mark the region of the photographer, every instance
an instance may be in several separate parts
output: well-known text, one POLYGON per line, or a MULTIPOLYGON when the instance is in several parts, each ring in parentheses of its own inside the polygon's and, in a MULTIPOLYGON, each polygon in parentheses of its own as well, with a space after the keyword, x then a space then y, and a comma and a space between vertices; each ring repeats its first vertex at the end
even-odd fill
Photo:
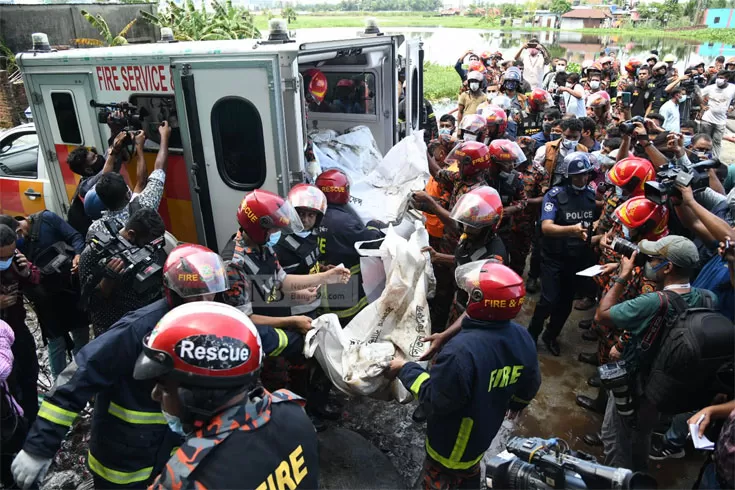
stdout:
MULTIPOLYGON (((134 274, 119 275, 127 265, 121 257, 106 257, 105 250, 97 252, 92 245, 87 245, 81 255, 79 271, 83 298, 88 298, 90 319, 96 336, 100 335, 127 313, 142 307, 156 300, 160 295, 160 287, 154 287, 138 293, 135 287, 136 278, 134 274)), ((147 208, 143 208, 132 214, 118 234, 135 247, 142 247, 165 234, 164 222, 155 210, 147 208)))
POLYGON ((567 63, 566 59, 561 58, 556 61, 555 65, 552 65, 554 69, 545 75, 542 85, 543 89, 551 93, 555 93, 556 89, 558 88, 557 77, 558 73, 566 73, 567 63))
POLYGON ((700 125, 700 131, 711 136, 713 141, 713 154, 716 159, 720 158, 722 140, 725 130, 727 119, 727 112, 735 97, 735 85, 729 83, 730 72, 722 70, 717 75, 715 85, 707 86, 702 92, 703 103, 705 111, 702 117, 700 125))
POLYGON ((86 236, 88 242, 96 232, 105 231, 105 222, 111 222, 118 227, 124 226, 129 217, 138 209, 143 208, 158 210, 163 194, 168 162, 168 144, 171 133, 171 129, 168 122, 163 122, 159 127, 160 145, 154 165, 154 171, 145 179, 147 173, 144 152, 145 135, 143 131, 138 131, 135 135, 135 150, 137 161, 137 180, 135 190, 131 192, 121 175, 117 174, 106 174, 100 179, 95 188, 100 199, 107 208, 100 219, 92 223, 86 236))
POLYGON ((0 215, 0 223, 5 224, 16 230, 18 238, 16 246, 41 272, 40 284, 28 290, 26 294, 32 303, 44 336, 48 341, 49 364, 54 379, 67 365, 66 352, 71 350, 75 355, 89 340, 89 322, 86 314, 79 306, 79 285, 77 273, 81 253, 84 248, 84 238, 60 217, 51 211, 46 210, 18 220, 4 215, 0 215), (73 346, 68 344, 69 332, 73 339, 73 346))
MULTIPOLYGON (((610 359, 623 359, 629 376, 629 385, 637 402, 637 407, 632 416, 622 416, 616 407, 615 397, 609 397, 602 428, 606 465, 626 467, 635 471, 646 470, 652 431, 659 415, 654 405, 645 398, 642 388, 650 373, 651 365, 661 347, 660 342, 643 347, 642 343, 654 321, 663 322, 672 320, 677 314, 673 301, 666 302, 667 308, 661 314, 662 302, 657 292, 649 293, 618 304, 626 286, 632 278, 638 252, 634 252, 630 258, 625 257, 621 261, 618 275, 613 286, 602 299, 595 316, 595 321, 623 332, 620 342, 610 350, 610 359)), ((689 278, 699 259, 696 247, 689 239, 680 236, 670 235, 656 241, 643 240, 639 244, 640 253, 646 254, 649 258, 645 265, 644 276, 658 285, 659 290, 673 292, 680 296, 689 307, 704 306, 708 302, 705 298, 716 301, 711 292, 690 287, 689 278)))
POLYGON ((565 86, 557 88, 556 93, 562 96, 562 100, 566 109, 565 114, 570 114, 578 117, 582 117, 586 116, 586 112, 584 100, 585 95, 584 88, 580 83, 580 77, 578 73, 572 73, 568 75, 565 86))
POLYGON ((463 68, 464 61, 469 55, 468 63, 476 62, 480 62, 480 57, 470 49, 467 49, 458 59, 454 67, 455 70, 460 77, 463 83, 467 78, 468 71, 463 68))
POLYGON ((532 37, 518 52, 513 59, 523 61, 523 78, 530 84, 531 90, 541 88, 544 75, 544 67, 550 60, 550 56, 544 46, 538 42, 538 39, 532 37))

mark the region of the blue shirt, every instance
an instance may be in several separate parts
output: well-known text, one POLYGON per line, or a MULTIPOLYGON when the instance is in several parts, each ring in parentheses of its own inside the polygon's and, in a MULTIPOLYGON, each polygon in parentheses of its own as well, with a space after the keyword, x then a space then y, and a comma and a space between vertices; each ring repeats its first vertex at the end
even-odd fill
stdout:
POLYGON ((537 148, 542 146, 546 144, 549 140, 543 132, 544 131, 539 131, 539 132, 531 136, 531 138, 535 140, 537 143, 537 148))
MULTIPOLYGON (((77 254, 81 254, 85 246, 84 237, 60 217, 51 211, 45 210, 35 217, 42 220, 38 235, 38 239, 35 244, 33 250, 33 256, 39 253, 56 243, 62 241, 73 247, 77 254)), ((30 242, 30 237, 26 237, 23 244, 17 247, 24 254, 28 249, 30 242)), ((32 262, 35 257, 27 257, 32 262)), ((29 221, 32 230, 34 225, 29 221)))

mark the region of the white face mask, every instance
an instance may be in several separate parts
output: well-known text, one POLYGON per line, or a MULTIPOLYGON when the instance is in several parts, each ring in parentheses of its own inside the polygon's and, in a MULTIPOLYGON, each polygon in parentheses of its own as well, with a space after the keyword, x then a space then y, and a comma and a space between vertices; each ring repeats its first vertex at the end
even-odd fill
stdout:
POLYGON ((565 138, 563 138, 562 143, 563 147, 568 150, 572 150, 576 148, 579 142, 578 140, 569 140, 565 138))
POLYGON ((600 81, 594 80, 592 81, 590 81, 590 88, 594 90, 599 89, 600 85, 600 81))
POLYGON ((574 84, 572 83, 566 83, 566 87, 569 88, 573 88, 574 86, 574 84))
POLYGON ((721 88, 724 88, 727 84, 728 83, 726 79, 717 79, 716 81, 716 85, 721 88))
POLYGON ((556 65, 556 71, 559 72, 564 72, 566 70, 566 66, 564 65, 556 65))
POLYGON ((478 91, 479 89, 480 84, 476 82, 472 82, 474 83, 470 83, 469 86, 472 91, 478 91))
POLYGON ((477 135, 469 132, 465 131, 463 135, 463 140, 466 141, 477 141, 477 135))
POLYGON ((683 103, 686 100, 687 96, 685 95, 681 95, 679 101, 679 103, 683 103))

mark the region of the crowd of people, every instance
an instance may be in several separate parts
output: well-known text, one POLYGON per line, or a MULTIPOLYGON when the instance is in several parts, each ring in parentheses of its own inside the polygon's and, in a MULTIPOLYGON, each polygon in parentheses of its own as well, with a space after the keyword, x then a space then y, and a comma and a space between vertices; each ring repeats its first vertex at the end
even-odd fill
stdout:
MULTIPOLYGON (((600 430, 583 438, 587 444, 604 446, 605 465, 643 472, 649 461, 683 457, 690 423, 717 443, 701 474, 697 488, 731 488, 735 483, 735 415, 733 361, 735 301, 735 171, 716 161, 735 90, 725 59, 705 73, 703 65, 691 66, 680 77, 669 57, 622 61, 606 55, 574 74, 533 38, 507 63, 500 53, 464 54, 456 64, 462 87, 456 111, 427 126, 430 179, 424 191, 413 193, 412 205, 424 213, 430 246, 424 249, 438 283, 430 303, 431 329, 420 364, 398 351, 383 376, 399 379, 418 401, 413 420, 426 423, 426 458, 420 482, 424 488, 480 488, 480 462, 505 418, 515 419, 542 386, 538 352, 562 355, 560 336, 573 308, 596 311, 578 325, 592 352, 580 354, 578 361, 596 366, 587 383, 600 389, 597 397, 577 396, 579 406, 604 415, 600 430), (527 326, 515 322, 528 294, 541 293, 527 326), (698 103, 683 108, 691 82, 698 103)), ((304 337, 319 314, 334 313, 344 327, 367 305, 355 243, 381 239, 385 223, 363 223, 350 208, 350 179, 340 170, 326 170, 311 184, 296 184, 285 198, 261 189, 248 192, 233 213, 233 235, 221 253, 191 243, 164 252, 164 222, 157 212, 166 179, 170 126, 163 122, 153 173, 146 173, 143 131, 132 134, 115 128, 107 152, 81 147, 70 153, 67 164, 81 178, 66 220, 47 210, 30 216, 0 216, 0 371, 3 487, 29 488, 40 483, 79 413, 93 405, 87 462, 97 488, 318 488, 319 469, 316 433, 341 416, 328 379, 316 362, 303 358, 304 337), (26 325, 26 301, 34 310, 41 328, 55 382, 38 405, 36 341, 26 325), (135 161, 136 183, 131 190, 119 170, 135 161), (350 298, 330 305, 329 298, 350 298)))

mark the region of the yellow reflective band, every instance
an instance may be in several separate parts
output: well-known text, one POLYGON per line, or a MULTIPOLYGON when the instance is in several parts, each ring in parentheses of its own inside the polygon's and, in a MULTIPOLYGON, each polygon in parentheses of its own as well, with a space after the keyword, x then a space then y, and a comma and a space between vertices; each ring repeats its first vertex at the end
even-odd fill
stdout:
POLYGON ((161 412, 146 412, 130 410, 123 407, 113 402, 110 402, 108 413, 126 422, 133 424, 139 424, 148 425, 153 424, 162 425, 166 425, 167 423, 165 418, 161 412))
POLYGON ((78 413, 63 409, 44 400, 41 405, 38 412, 38 416, 56 424, 67 427, 71 427, 78 413))
POLYGON ((514 395, 512 395, 511 400, 516 402, 521 403, 528 405, 530 402, 530 401, 522 399, 514 395))
POLYGON ((170 456, 172 456, 179 450, 180 446, 177 446, 173 448, 170 453, 170 456))
POLYGON ((108 468, 104 466, 89 452, 88 455, 88 463, 91 470, 100 477, 112 483, 120 485, 125 485, 147 480, 152 475, 153 467, 148 467, 132 472, 124 472, 108 468))
POLYGON ((456 442, 452 452, 450 456, 450 460, 455 461, 459 461, 463 456, 467 446, 473 425, 474 425, 473 419, 465 417, 462 420, 456 442))
POLYGON ((427 118, 428 119, 429 119, 433 117, 435 117, 435 113, 432 113, 428 115, 427 118))
POLYGON ((278 347, 269 354, 270 357, 275 357, 281 354, 288 345, 288 339, 287 334, 280 329, 274 328, 275 332, 277 333, 279 341, 278 347))
POLYGON ((410 388, 411 393, 417 398, 418 398, 421 385, 430 377, 429 373, 423 371, 416 379, 412 384, 410 388))
POLYGON ((460 456, 455 459, 455 453, 461 451, 463 454, 469 438, 469 430, 471 430, 472 423, 471 419, 465 418, 462 423, 459 434, 450 458, 446 458, 438 454, 431 446, 427 438, 425 446, 428 454, 430 457, 443 466, 449 469, 465 470, 472 467, 481 461, 484 454, 484 452, 472 460, 463 462, 459 461, 460 456), (465 421, 469 420, 469 428, 466 435, 463 439, 463 430, 466 428, 465 421), (462 444, 462 448, 459 449, 460 444, 462 444))
POLYGON ((350 270, 351 274, 359 274, 361 271, 359 262, 357 265, 351 267, 350 270))
POLYGON ((334 312, 339 318, 345 318, 356 314, 364 308, 367 304, 367 297, 364 297, 359 300, 357 304, 345 310, 334 312))

